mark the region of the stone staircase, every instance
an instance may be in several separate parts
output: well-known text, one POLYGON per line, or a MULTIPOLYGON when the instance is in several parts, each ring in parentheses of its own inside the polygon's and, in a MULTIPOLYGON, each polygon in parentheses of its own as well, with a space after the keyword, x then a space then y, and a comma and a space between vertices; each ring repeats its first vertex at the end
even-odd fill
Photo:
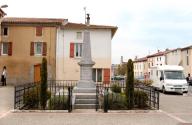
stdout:
POLYGON ((96 88, 76 88, 74 92, 75 96, 75 100, 74 109, 95 109, 96 101, 96 88))

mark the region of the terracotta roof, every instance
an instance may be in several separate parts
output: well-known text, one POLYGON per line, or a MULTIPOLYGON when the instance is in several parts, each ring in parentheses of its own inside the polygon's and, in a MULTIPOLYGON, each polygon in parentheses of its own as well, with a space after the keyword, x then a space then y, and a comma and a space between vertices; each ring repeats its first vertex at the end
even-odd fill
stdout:
POLYGON ((133 62, 135 63, 136 62, 142 62, 147 61, 147 57, 142 57, 144 58, 139 58, 134 60, 133 62))
POLYGON ((188 46, 180 49, 183 50, 188 49, 192 49, 192 45, 188 46))
POLYGON ((0 7, 0 16, 2 17, 6 15, 6 14, 0 7))
POLYGON ((159 56, 163 56, 164 55, 166 51, 162 52, 161 51, 154 54, 146 56, 148 57, 146 58, 149 58, 159 56))
MULTIPOLYGON (((62 26, 63 29, 86 29, 87 27, 87 25, 80 23, 72 23, 70 22, 62 26)), ((89 29, 111 29, 112 31, 112 37, 113 37, 118 28, 119 27, 113 26, 99 25, 89 25, 89 29)))
POLYGON ((62 25, 60 24, 65 23, 63 22, 68 20, 64 19, 60 19, 48 18, 24 18, 10 17, 5 17, 7 18, 3 18, 2 23, 11 24, 57 24, 62 25))

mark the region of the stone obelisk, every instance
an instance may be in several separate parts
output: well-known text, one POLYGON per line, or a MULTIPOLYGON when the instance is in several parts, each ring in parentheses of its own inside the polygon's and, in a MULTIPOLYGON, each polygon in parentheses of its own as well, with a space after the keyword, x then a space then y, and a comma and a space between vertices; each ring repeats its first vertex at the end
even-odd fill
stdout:
POLYGON ((91 51, 90 34, 89 27, 90 23, 90 19, 89 14, 87 14, 86 27, 83 34, 84 34, 83 40, 82 55, 80 62, 78 63, 80 67, 80 80, 77 84, 77 88, 94 88, 95 86, 95 85, 92 79, 92 68, 95 63, 96 62, 92 61, 91 51))

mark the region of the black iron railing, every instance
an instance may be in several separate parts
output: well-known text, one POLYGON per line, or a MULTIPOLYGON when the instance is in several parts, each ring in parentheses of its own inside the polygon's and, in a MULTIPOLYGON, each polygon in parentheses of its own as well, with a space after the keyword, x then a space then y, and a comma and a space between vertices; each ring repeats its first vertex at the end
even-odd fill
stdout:
MULTIPOLYGON (((48 94, 47 100, 47 104, 46 109, 53 110, 68 110, 68 112, 71 112, 72 110, 72 92, 75 85, 76 87, 77 81, 72 81, 54 80, 50 80, 48 81, 47 96, 48 94)), ((34 109, 41 109, 40 104, 40 82, 36 83, 31 83, 15 86, 15 90, 14 107, 16 109, 27 109, 25 110, 34 109)))
MULTIPOLYGON (((126 110, 128 109, 126 105, 127 105, 127 101, 125 93, 126 91, 126 85, 124 81, 111 81, 109 82, 103 83, 101 82, 96 84, 96 111, 99 109, 104 109, 104 112, 106 112, 109 110, 126 110)), ((155 88, 151 86, 146 86, 140 85, 134 87, 134 109, 159 109, 159 91, 155 91, 157 90, 155 88)))

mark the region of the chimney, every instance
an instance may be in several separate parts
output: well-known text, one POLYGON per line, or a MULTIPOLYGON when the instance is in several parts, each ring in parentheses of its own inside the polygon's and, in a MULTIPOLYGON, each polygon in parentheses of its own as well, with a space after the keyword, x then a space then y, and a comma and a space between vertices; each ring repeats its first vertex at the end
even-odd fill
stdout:
POLYGON ((158 50, 158 54, 160 52, 159 48, 158 50))
POLYGON ((90 14, 87 14, 86 21, 86 25, 89 26, 90 24, 90 14))
POLYGON ((123 61, 123 56, 121 56, 121 61, 120 61, 122 65, 123 61))
POLYGON ((139 59, 138 58, 138 56, 135 56, 135 60, 139 59))

